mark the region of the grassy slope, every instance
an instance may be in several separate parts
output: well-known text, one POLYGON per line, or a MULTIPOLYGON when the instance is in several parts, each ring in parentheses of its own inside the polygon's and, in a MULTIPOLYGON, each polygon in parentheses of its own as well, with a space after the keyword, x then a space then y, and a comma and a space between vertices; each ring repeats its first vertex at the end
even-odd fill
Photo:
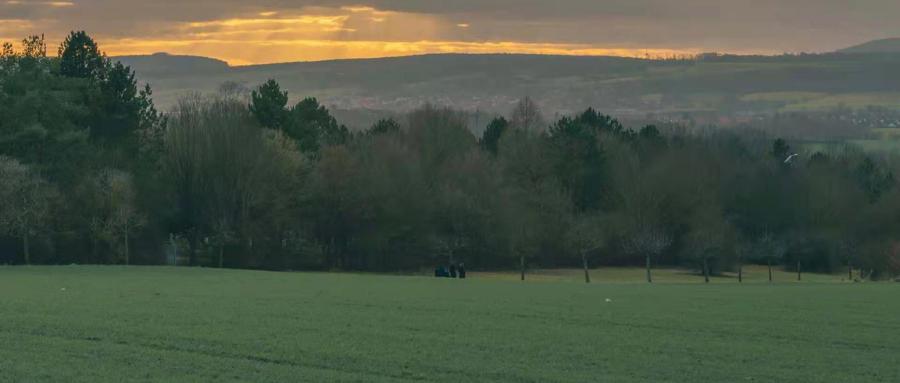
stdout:
POLYGON ((487 279, 441 280, 430 278, 327 274, 299 274, 191 269, 95 267, 0 268, 0 381, 394 381, 417 380, 462 381, 614 381, 618 382, 737 381, 821 382, 825 381, 900 382, 900 304, 896 303, 900 285, 820 283, 794 284, 631 284, 517 283, 487 279))

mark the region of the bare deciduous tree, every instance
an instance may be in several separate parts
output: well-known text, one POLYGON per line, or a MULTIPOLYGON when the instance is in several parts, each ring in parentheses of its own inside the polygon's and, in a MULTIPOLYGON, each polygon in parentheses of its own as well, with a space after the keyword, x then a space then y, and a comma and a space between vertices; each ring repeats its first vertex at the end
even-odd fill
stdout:
POLYGON ((512 112, 510 122, 510 126, 515 129, 519 129, 531 132, 542 132, 545 128, 546 124, 543 116, 537 104, 530 97, 524 97, 515 107, 512 112))
POLYGON ((260 202, 261 195, 266 189, 260 186, 269 174, 269 160, 277 157, 275 140, 270 140, 254 122, 253 117, 241 102, 232 98, 190 96, 181 100, 172 113, 165 140, 167 153, 165 161, 175 183, 180 206, 192 230, 190 263, 194 264, 200 231, 214 231, 217 237, 225 238, 225 233, 237 232, 247 217, 252 206, 260 202))
POLYGON ((782 260, 787 252, 787 245, 784 241, 777 238, 771 233, 769 231, 765 231, 753 244, 752 248, 753 248, 752 252, 756 258, 763 260, 766 262, 768 269, 768 279, 770 283, 774 281, 773 268, 773 262, 778 262, 782 260))
POLYGON ((731 226, 722 216, 720 209, 710 204, 698 207, 699 211, 695 212, 691 224, 691 231, 687 236, 688 249, 692 257, 699 260, 705 282, 710 283, 710 260, 716 258, 721 259, 732 252, 731 241, 732 235, 731 226))
POLYGON ((616 196, 621 202, 623 209, 621 220, 625 226, 625 234, 623 238, 623 247, 626 252, 636 255, 641 255, 645 257, 647 281, 652 283, 652 258, 657 256, 669 248, 674 239, 670 233, 666 232, 661 222, 660 214, 664 206, 667 190, 660 184, 665 174, 665 168, 649 168, 640 157, 629 151, 623 151, 619 150, 616 154, 619 158, 619 165, 612 170, 617 182, 616 196))
POLYGON ((130 253, 131 247, 130 240, 134 232, 145 225, 146 219, 144 215, 139 212, 137 205, 137 194, 131 174, 120 170, 106 168, 91 177, 82 189, 84 203, 89 206, 90 216, 88 220, 88 229, 91 236, 94 260, 99 260, 100 244, 105 241, 114 251, 115 257, 114 262, 123 262, 127 265, 131 262, 130 253))
POLYGON ((136 203, 136 193, 131 175, 127 173, 118 171, 109 171, 106 176, 105 193, 109 201, 110 213, 106 221, 107 233, 117 242, 122 244, 121 253, 126 265, 130 265, 130 239, 134 231, 140 229, 145 223, 145 217, 138 210, 136 203))
POLYGON ((651 272, 652 262, 652 258, 658 256, 671 246, 673 241, 672 236, 660 228, 652 226, 638 228, 629 236, 624 240, 624 246, 627 251, 633 254, 645 255, 646 264, 646 274, 648 283, 652 283, 652 276, 651 272))
POLYGON ((30 240, 45 225, 50 212, 51 202, 56 194, 55 189, 29 167, 14 159, 0 156, 0 211, 0 231, 22 239, 24 262, 29 265, 31 261, 30 240))
POLYGON ((605 237, 603 233, 602 222, 596 217, 590 215, 585 217, 578 217, 572 225, 567 237, 570 245, 581 257, 585 279, 585 283, 591 283, 591 279, 589 271, 588 255, 597 250, 605 244, 605 237))

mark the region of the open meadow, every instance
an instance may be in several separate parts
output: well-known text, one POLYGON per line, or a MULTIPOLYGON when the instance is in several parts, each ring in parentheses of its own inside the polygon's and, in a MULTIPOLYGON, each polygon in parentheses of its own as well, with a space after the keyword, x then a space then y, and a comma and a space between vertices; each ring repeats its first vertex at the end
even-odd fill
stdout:
POLYGON ((594 284, 577 283, 578 273, 542 273, 521 284, 510 274, 473 274, 469 280, 454 280, 423 277, 312 273, 279 273, 191 268, 65 267, 0 267, 0 382, 201 381, 449 381, 774 382, 900 382, 900 283, 843 283, 840 277, 805 275, 803 283, 788 283, 791 274, 777 274, 778 284, 767 284, 754 269, 742 285, 731 278, 717 278, 707 286, 696 275, 658 271, 659 284, 639 284, 640 270, 594 270, 594 284))

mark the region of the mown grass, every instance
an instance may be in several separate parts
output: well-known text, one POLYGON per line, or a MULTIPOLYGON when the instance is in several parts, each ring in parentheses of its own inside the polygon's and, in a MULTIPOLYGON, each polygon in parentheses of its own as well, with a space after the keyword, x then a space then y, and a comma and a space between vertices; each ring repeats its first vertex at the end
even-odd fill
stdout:
MULTIPOLYGON (((0 267, 0 381, 18 382, 225 381, 457 381, 762 382, 900 382, 900 285, 891 283, 733 283, 721 277, 709 285, 692 283, 618 283, 514 282, 476 273, 468 280, 366 275, 262 272, 177 268, 73 267, 0 267)), ((595 271, 597 282, 637 270, 595 271)))

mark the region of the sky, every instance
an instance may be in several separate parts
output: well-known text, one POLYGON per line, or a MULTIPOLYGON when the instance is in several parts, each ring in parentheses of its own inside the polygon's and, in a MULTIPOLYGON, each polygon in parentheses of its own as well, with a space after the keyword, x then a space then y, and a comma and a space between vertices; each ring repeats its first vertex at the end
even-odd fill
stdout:
POLYGON ((30 34, 45 34, 50 44, 55 46, 69 30, 85 30, 98 41, 102 49, 112 56, 163 52, 213 57, 238 65, 351 58, 387 57, 429 53, 526 53, 635 56, 663 56, 706 52, 753 53, 768 54, 829 51, 880 38, 900 37, 900 0, 345 0, 60 0, 0 0, 0 41, 18 41, 30 34))

